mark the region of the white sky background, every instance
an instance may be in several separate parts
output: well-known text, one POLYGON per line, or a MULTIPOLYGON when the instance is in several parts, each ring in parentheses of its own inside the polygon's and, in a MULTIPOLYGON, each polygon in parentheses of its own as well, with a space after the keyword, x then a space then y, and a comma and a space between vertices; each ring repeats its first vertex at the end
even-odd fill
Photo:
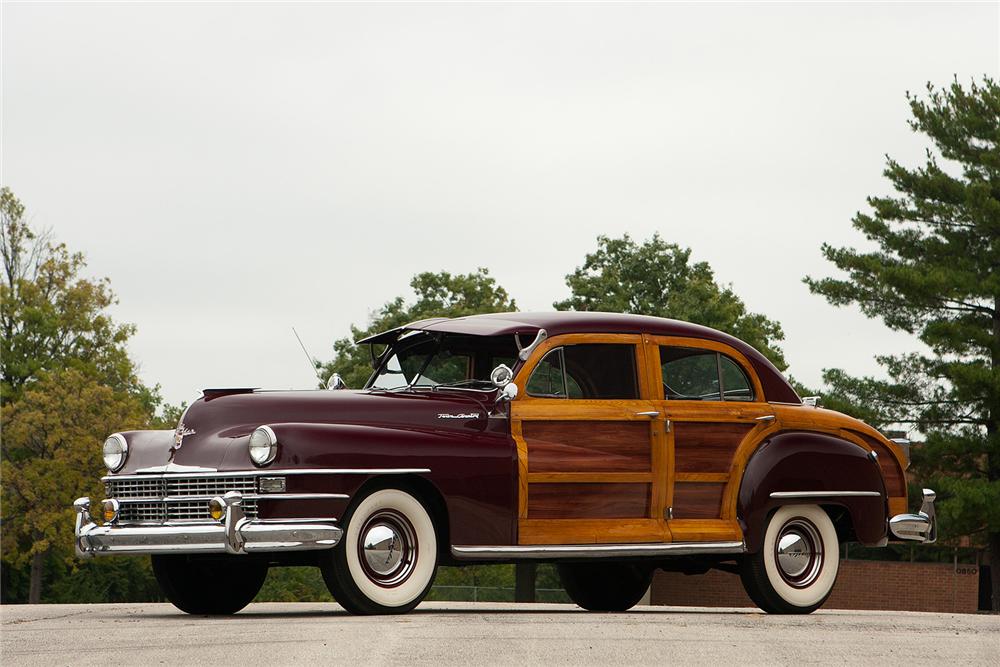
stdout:
POLYGON ((524 310, 545 310, 568 293, 564 279, 594 248, 597 234, 662 237, 695 250, 750 306, 783 323, 791 374, 815 387, 825 366, 875 373, 874 355, 916 348, 913 340, 810 294, 800 279, 833 273, 820 254, 820 243, 858 244, 849 220, 869 195, 888 191, 881 174, 886 153, 911 165, 922 159, 925 141, 908 129, 905 91, 999 73, 1000 17, 997 4, 585 4, 380 4, 4 4, 2 8, 2 178, 28 206, 33 222, 87 255, 92 274, 109 277, 120 299, 115 317, 139 325, 131 347, 145 381, 160 384, 168 401, 192 400, 209 386, 312 387, 316 383, 289 327, 296 326, 314 357, 330 358, 333 341, 387 300, 409 292, 409 278, 419 271, 466 272, 485 265, 524 310))

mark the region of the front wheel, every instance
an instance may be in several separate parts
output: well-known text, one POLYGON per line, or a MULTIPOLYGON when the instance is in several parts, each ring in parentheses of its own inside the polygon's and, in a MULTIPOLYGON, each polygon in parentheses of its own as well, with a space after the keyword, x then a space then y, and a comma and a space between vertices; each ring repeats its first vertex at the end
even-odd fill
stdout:
POLYGON ((557 568, 562 585, 573 602, 588 611, 602 611, 607 612, 626 611, 638 603, 651 585, 653 570, 646 566, 629 563, 583 562, 585 563, 558 563, 557 568))
POLYGON ((419 500, 403 490, 390 488, 375 491, 362 499, 343 519, 346 526, 344 536, 321 566, 324 579, 333 597, 349 612, 355 614, 391 614, 409 612, 422 601, 431 587, 436 572, 437 540, 434 524, 427 510, 419 500))
POLYGON ((250 603, 261 589, 268 571, 267 563, 239 556, 217 559, 193 559, 180 555, 152 555, 151 559, 154 575, 161 589, 171 603, 188 614, 227 615, 236 613, 250 603))
POLYGON ((831 593, 836 580, 839 564, 839 542, 835 527, 826 512, 817 505, 788 505, 778 509, 769 519, 762 547, 758 553, 747 555, 741 566, 741 579, 748 595, 764 612, 780 614, 807 614, 822 606, 831 593))

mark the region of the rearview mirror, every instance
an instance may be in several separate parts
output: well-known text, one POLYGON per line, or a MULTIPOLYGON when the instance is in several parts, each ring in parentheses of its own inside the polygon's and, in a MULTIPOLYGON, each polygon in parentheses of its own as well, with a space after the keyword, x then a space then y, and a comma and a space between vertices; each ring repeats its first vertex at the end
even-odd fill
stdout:
POLYGON ((495 386, 499 388, 502 388, 508 385, 513 379, 513 371, 507 366, 502 364, 491 370, 490 379, 495 386))

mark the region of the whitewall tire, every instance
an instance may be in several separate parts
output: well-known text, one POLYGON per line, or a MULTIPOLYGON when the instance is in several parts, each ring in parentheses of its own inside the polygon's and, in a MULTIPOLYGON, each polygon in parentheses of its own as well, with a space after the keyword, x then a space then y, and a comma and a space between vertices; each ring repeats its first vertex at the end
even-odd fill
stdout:
POLYGON ((839 567, 839 542, 836 530, 828 514, 818 505, 787 505, 776 510, 769 519, 760 551, 745 558, 741 568, 741 578, 749 596, 760 608, 769 613, 810 613, 822 605, 833 590, 839 567))
POLYGON ((346 523, 344 536, 322 568, 324 577, 332 595, 349 612, 357 614, 381 614, 402 613, 413 609, 425 596, 434 580, 437 562, 437 536, 432 518, 420 500, 402 489, 388 488, 372 492, 359 501, 343 518, 346 523))

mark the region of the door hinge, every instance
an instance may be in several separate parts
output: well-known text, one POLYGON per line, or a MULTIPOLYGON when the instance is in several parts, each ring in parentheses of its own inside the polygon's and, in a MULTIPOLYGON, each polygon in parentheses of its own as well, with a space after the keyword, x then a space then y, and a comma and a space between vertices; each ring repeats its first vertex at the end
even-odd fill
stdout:
POLYGON ((667 520, 672 520, 673 518, 673 510, 672 506, 667 508, 664 511, 664 515, 667 520))

